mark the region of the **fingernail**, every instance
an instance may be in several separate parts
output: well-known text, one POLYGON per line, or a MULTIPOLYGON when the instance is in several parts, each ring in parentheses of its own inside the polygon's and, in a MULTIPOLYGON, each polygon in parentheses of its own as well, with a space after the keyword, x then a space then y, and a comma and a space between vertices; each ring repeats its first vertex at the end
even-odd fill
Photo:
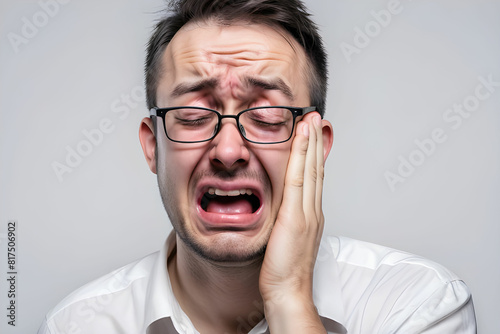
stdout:
POLYGON ((321 119, 320 116, 314 116, 313 119, 314 124, 318 127, 319 127, 321 123, 321 119))
POLYGON ((303 127, 303 130, 302 130, 305 137, 309 137, 309 125, 308 123, 304 123, 302 127, 303 127))

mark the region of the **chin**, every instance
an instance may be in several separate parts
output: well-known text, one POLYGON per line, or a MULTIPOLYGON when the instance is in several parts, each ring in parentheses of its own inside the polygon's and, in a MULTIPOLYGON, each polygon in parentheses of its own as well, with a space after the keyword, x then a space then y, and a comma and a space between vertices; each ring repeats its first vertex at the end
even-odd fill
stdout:
POLYGON ((250 242, 236 232, 222 232, 216 235, 212 235, 206 242, 197 241, 192 237, 183 233, 176 231, 180 238, 190 250, 200 257, 211 262, 223 264, 235 263, 245 263, 258 261, 263 259, 270 232, 262 239, 250 242))

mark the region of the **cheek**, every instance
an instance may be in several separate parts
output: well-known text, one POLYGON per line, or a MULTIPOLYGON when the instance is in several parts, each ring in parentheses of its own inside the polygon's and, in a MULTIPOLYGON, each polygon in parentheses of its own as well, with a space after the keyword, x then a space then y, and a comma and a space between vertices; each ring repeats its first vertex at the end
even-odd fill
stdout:
POLYGON ((274 199, 280 202, 283 194, 284 185, 286 172, 289 158, 290 154, 290 146, 286 145, 275 150, 271 150, 259 152, 258 157, 264 168, 270 180, 272 187, 272 194, 274 199))
POLYGON ((179 144, 168 141, 161 143, 164 145, 159 145, 157 168, 159 172, 160 181, 170 188, 168 192, 179 194, 173 197, 182 196, 179 191, 184 191, 188 190, 188 185, 193 172, 200 161, 205 151, 204 149, 194 146, 186 146, 186 144, 179 144), (163 146, 163 150, 159 148, 163 146))

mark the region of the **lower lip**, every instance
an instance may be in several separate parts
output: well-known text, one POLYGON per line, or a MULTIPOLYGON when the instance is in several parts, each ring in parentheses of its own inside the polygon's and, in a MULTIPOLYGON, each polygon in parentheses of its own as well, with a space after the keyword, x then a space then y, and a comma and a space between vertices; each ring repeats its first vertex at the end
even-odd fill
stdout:
POLYGON ((198 205, 197 208, 197 214, 201 219, 204 226, 209 229, 214 229, 218 230, 231 229, 229 230, 242 229, 242 230, 251 229, 258 225, 259 219, 263 210, 263 206, 259 207, 258 210, 253 213, 249 214, 225 214, 208 212, 204 210, 198 205))

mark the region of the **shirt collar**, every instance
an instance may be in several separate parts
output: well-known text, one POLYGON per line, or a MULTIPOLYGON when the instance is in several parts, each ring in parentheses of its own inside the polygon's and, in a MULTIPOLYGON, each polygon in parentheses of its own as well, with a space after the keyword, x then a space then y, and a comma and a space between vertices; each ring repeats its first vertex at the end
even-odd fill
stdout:
MULTIPOLYGON (((155 262, 149 281, 146 298, 145 319, 145 323, 146 327, 158 320, 164 318, 170 318, 172 324, 179 333, 196 333, 192 324, 187 316, 182 310, 174 295, 168 273, 167 266, 167 260, 176 251, 176 233, 172 231, 165 242, 155 262)), ((323 240, 320 245, 317 257, 314 271, 313 292, 313 298, 319 314, 325 327, 330 328, 339 332, 346 332, 345 327, 342 325, 345 321, 341 289, 341 284, 338 264, 332 247, 327 241, 323 240)))
POLYGON ((158 320, 164 318, 170 318, 173 326, 180 333, 192 333, 189 329, 194 327, 188 317, 182 310, 174 295, 168 273, 167 262, 170 256, 173 255, 176 249, 176 235, 173 230, 169 235, 162 248, 156 261, 149 281, 146 298, 145 317, 145 323, 146 327, 158 320))

